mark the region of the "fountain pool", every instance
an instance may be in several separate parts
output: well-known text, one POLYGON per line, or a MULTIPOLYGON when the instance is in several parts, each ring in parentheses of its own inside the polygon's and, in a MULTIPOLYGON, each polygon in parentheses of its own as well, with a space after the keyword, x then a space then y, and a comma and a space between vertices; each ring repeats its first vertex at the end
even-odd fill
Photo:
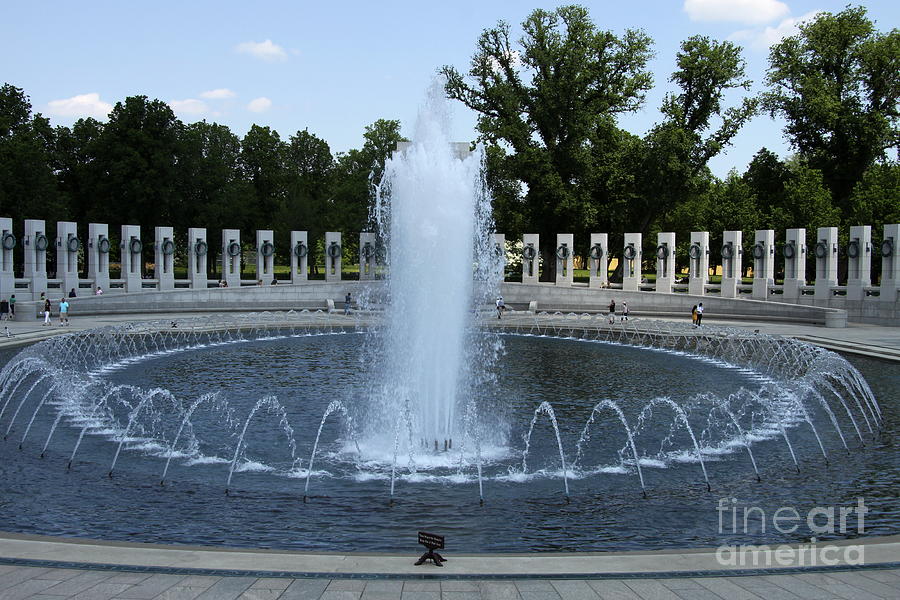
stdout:
POLYGON ((160 323, 60 337, 38 345, 13 358, 3 370, 0 424, 0 516, 9 531, 138 541, 331 550, 415 550, 415 529, 434 529, 446 535, 456 551, 618 550, 803 540, 811 535, 802 528, 793 534, 718 531, 717 502, 724 497, 773 512, 780 507, 848 506, 862 496, 869 508, 864 535, 897 533, 898 453, 892 442, 897 423, 898 368, 873 361, 856 361, 880 402, 846 393, 847 408, 830 393, 804 395, 797 386, 801 379, 822 380, 821 369, 837 374, 831 387, 855 378, 856 369, 832 353, 776 338, 710 328, 701 336, 672 324, 645 322, 607 327, 599 319, 534 316, 492 331, 504 348, 478 401, 480 420, 448 448, 404 448, 397 460, 354 425, 368 418, 364 325, 329 325, 326 316, 308 315, 254 315, 230 322, 182 321, 177 332, 160 323), (803 399, 800 404, 785 400, 785 389, 803 399), (684 411, 691 429, 685 428, 675 407, 684 411), (558 423, 559 445, 549 415, 558 423), (316 452, 311 474, 308 470, 313 446, 316 452), (701 451, 701 466, 690 431, 701 451))

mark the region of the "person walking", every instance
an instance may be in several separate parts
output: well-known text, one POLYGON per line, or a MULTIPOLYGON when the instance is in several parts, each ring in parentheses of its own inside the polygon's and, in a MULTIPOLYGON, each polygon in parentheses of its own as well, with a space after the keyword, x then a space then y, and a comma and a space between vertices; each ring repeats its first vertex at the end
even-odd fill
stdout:
POLYGON ((7 320, 9 311, 9 301, 5 298, 0 301, 0 320, 7 320))
POLYGON ((43 326, 50 326, 51 324, 50 317, 51 319, 51 303, 49 298, 44 298, 43 312, 44 314, 44 321, 43 326))
POLYGON ((350 314, 352 300, 350 291, 348 292, 345 297, 344 302, 344 312, 345 316, 350 314))
POLYGON ((9 301, 10 315, 10 319, 15 320, 15 309, 16 299, 15 294, 12 294, 9 301))
POLYGON ((66 298, 62 298, 59 305, 60 315, 60 326, 68 326, 69 324, 68 314, 69 304, 66 298))
POLYGON ((696 323, 698 327, 700 327, 702 322, 703 312, 704 312, 703 308, 703 304, 702 302, 698 304, 697 309, 697 318, 696 323))
POLYGON ((629 309, 627 303, 628 302, 623 302, 622 307, 622 321, 627 321, 629 316, 629 309))

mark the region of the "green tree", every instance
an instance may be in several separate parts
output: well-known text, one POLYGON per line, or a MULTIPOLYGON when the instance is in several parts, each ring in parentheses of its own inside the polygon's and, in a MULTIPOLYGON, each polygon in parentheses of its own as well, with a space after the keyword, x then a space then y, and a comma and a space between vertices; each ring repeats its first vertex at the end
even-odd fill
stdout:
POLYGON ((302 130, 292 136, 286 149, 287 195, 284 205, 277 219, 275 228, 277 237, 286 241, 279 246, 280 250, 289 252, 293 249, 287 247, 287 242, 290 238, 290 230, 307 230, 311 247, 310 261, 315 264, 315 241, 323 237, 335 216, 328 209, 328 198, 332 188, 332 172, 334 160, 327 142, 306 130, 302 130))
POLYGON ((61 204, 51 163, 55 136, 48 120, 39 114, 32 115, 30 100, 23 90, 5 83, 0 89, 0 214, 11 217, 17 225, 25 218, 55 220, 67 216, 61 204))
POLYGON ((160 100, 150 100, 145 96, 133 96, 116 104, 94 147, 95 174, 98 178, 95 188, 97 196, 88 216, 93 221, 109 223, 113 229, 122 224, 142 225, 144 229, 173 221, 180 199, 177 195, 177 163, 179 152, 179 133, 182 126, 169 106, 160 100))
POLYGON ((534 10, 522 25, 524 34, 516 47, 510 39, 510 26, 503 22, 481 34, 466 77, 451 66, 443 67, 447 94, 478 113, 477 127, 482 141, 510 150, 504 155, 494 150, 493 160, 501 162, 507 182, 514 177, 524 184, 525 222, 529 228, 542 234, 543 252, 549 258, 557 231, 572 230, 579 234, 605 212, 585 182, 591 179, 599 150, 591 147, 597 138, 605 136, 616 115, 640 108, 652 83, 647 63, 652 55, 650 38, 640 32, 628 29, 621 37, 597 29, 583 6, 564 6, 552 11, 534 10))
POLYGON ((845 216, 849 213, 851 193, 866 171, 873 163, 884 158, 886 149, 896 149, 900 140, 898 125, 898 97, 900 93, 900 31, 894 29, 887 33, 876 32, 863 7, 849 7, 839 13, 821 13, 812 21, 801 25, 799 34, 786 38, 771 49, 767 79, 770 90, 764 97, 764 107, 774 116, 781 116, 787 121, 785 132, 793 146, 812 168, 820 171, 836 205, 845 216))
POLYGON ((277 216, 283 208, 286 199, 288 178, 286 165, 287 153, 287 146, 281 139, 277 132, 268 127, 262 127, 254 124, 242 140, 241 145, 240 163, 244 179, 252 185, 253 197, 247 199, 250 206, 249 220, 243 227, 248 235, 253 234, 252 230, 257 223, 274 223, 277 216))
POLYGON ((736 90, 748 90, 751 83, 745 76, 745 64, 738 46, 729 41, 718 42, 703 36, 693 36, 683 42, 676 58, 677 69, 669 79, 678 87, 678 91, 666 95, 661 108, 664 120, 650 131, 644 140, 646 145, 638 171, 641 201, 632 205, 637 214, 632 225, 645 232, 653 219, 664 215, 675 206, 703 192, 709 181, 708 162, 728 146, 741 128, 756 112, 758 101, 755 97, 744 97, 736 106, 726 107, 724 103, 726 95, 736 90))

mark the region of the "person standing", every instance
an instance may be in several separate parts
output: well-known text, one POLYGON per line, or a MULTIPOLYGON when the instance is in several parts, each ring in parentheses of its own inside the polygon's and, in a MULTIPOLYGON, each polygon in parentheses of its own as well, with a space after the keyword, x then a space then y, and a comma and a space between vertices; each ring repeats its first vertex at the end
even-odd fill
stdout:
POLYGON ((51 326, 50 316, 51 318, 51 303, 49 298, 44 298, 43 312, 44 314, 44 321, 43 326, 51 326))
POLYGON ((497 311, 498 319, 501 319, 502 314, 506 307, 502 296, 499 296, 496 302, 496 307, 497 311))
POLYGON ((611 299, 609 306, 609 312, 610 318, 614 319, 615 313, 616 304, 614 300, 615 299, 611 299))
POLYGON ((10 318, 15 321, 15 309, 16 299, 15 294, 12 294, 9 301, 10 314, 10 318))
POLYGON ((345 297, 344 302, 344 313, 345 315, 349 315, 352 301, 351 294, 352 293, 348 292, 345 297))
POLYGON ((4 298, 4 299, 0 300, 0 320, 7 320, 9 311, 9 304, 8 300, 4 298))
POLYGON ((697 318, 696 323, 698 327, 701 326, 702 319, 704 310, 703 309, 703 304, 702 302, 698 304, 697 309, 697 318))
POLYGON ((695 328, 697 325, 697 304, 692 307, 691 314, 692 324, 695 328))
POLYGON ((60 315, 60 326, 68 326, 69 324, 68 314, 69 304, 66 298, 62 298, 59 305, 60 315))
POLYGON ((627 321, 629 316, 629 309, 627 303, 628 302, 623 302, 622 307, 622 319, 623 321, 627 321))

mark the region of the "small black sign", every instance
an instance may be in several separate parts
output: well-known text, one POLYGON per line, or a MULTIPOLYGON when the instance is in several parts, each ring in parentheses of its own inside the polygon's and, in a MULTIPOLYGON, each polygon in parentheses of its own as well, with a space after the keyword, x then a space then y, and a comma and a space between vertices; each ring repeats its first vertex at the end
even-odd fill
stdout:
POLYGON ((428 550, 415 564, 418 565, 424 564, 427 560, 431 560, 437 566, 444 566, 441 564, 447 560, 438 553, 434 551, 438 549, 444 549, 444 537, 434 534, 418 531, 418 543, 425 546, 428 550))
POLYGON ((418 543, 425 546, 430 549, 444 549, 444 537, 435 534, 419 531, 418 534, 418 543))

